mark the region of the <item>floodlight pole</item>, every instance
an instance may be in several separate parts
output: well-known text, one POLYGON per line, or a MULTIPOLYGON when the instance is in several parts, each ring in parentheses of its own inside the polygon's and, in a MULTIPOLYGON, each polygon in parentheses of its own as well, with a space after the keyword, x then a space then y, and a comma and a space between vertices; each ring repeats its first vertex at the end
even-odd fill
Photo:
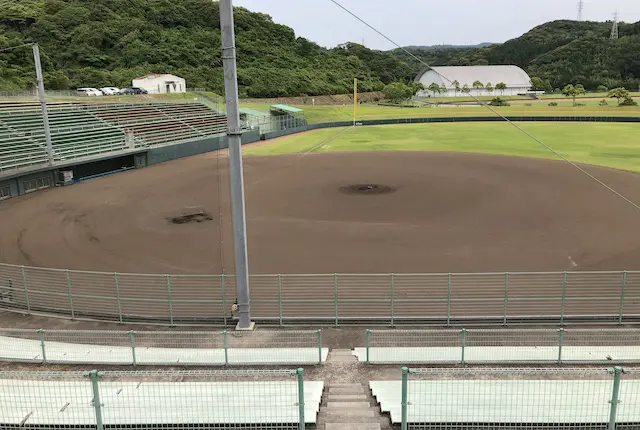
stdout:
POLYGON ((35 65, 36 69, 37 87, 39 99, 41 106, 47 154, 49 165, 52 165, 54 160, 48 113, 47 109, 41 62, 40 57, 39 46, 35 42, 32 46, 35 65))
POLYGON ((232 0, 220 0, 220 22, 222 38, 222 53, 228 128, 228 138, 230 173, 230 182, 234 239, 236 288, 239 321, 236 330, 252 330, 254 325, 250 317, 250 304, 248 263, 246 229, 246 220, 241 140, 241 131, 238 106, 238 92, 234 25, 232 0))

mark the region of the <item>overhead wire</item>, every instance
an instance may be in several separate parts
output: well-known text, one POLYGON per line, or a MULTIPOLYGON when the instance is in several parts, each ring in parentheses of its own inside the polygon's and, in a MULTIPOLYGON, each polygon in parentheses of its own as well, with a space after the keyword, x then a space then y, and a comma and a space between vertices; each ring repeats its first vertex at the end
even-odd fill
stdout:
MULTIPOLYGON (((501 118, 507 123, 512 126, 543 147, 576 169, 638 210, 640 210, 640 204, 636 203, 613 188, 555 150, 496 110, 476 97, 470 94, 471 98, 482 106, 501 118)), ((454 83, 441 73, 434 69, 426 62, 396 42, 350 10, 336 0, 328 0, 330 1, 392 44, 426 67, 430 69, 441 78, 452 84, 454 83)))
POLYGON ((33 43, 25 43, 27 44, 23 44, 10 47, 2 48, 0 48, 0 52, 3 52, 27 46, 32 46, 35 44, 33 43))

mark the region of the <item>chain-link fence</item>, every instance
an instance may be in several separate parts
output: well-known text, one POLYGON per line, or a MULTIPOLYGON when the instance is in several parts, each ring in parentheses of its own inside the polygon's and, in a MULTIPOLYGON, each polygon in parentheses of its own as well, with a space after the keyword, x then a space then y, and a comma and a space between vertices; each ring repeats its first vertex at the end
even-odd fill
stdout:
POLYGON ((322 364, 328 356, 328 348, 323 348, 322 334, 320 330, 306 331, 276 330, 258 330, 249 332, 219 331, 115 331, 0 329, 0 360, 19 362, 79 364, 146 365, 287 365, 322 364))
MULTIPOLYGON (((251 316, 260 323, 284 323, 332 322, 335 326, 351 322, 375 322, 393 326, 409 323, 423 323, 464 324, 470 320, 506 324, 530 321, 566 323, 586 321, 622 324, 640 322, 640 272, 616 272, 492 273, 464 274, 290 274, 251 275, 251 316)), ((0 308, 30 313, 54 313, 77 318, 97 318, 128 322, 147 322, 235 324, 232 308, 236 300, 234 275, 163 275, 75 271, 0 264, 0 308)))
POLYGON ((373 364, 406 363, 435 364, 492 364, 523 363, 550 364, 593 363, 621 364, 640 363, 640 329, 623 329, 619 328, 603 329, 562 329, 477 329, 445 330, 441 329, 425 330, 366 330, 365 347, 355 349, 359 361, 373 364))
POLYGON ((70 372, 0 372, 0 428, 46 428, 51 429, 92 428, 100 430, 107 428, 184 429, 236 428, 249 429, 304 429, 305 424, 314 423, 323 388, 323 382, 305 382, 302 369, 292 370, 245 370, 138 372, 104 372, 92 371, 88 373, 70 372))
POLYGON ((529 428, 544 429, 576 428, 583 429, 610 429, 637 428, 640 423, 640 380, 637 373, 616 367, 608 369, 572 368, 568 369, 494 369, 486 368, 464 369, 403 369, 401 389, 399 405, 390 404, 396 396, 385 394, 394 388, 376 387, 388 406, 382 405, 382 409, 391 412, 393 422, 402 424, 402 429, 500 429, 504 428, 521 429, 529 428))

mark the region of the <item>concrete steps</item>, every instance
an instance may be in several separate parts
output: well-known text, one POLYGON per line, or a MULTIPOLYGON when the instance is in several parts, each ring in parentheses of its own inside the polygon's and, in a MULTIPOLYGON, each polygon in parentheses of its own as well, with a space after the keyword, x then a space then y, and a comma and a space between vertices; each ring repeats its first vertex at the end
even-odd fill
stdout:
MULTIPOLYGON (((367 388, 360 384, 344 384, 330 383, 325 393, 325 397, 319 413, 319 420, 325 423, 324 430, 381 430, 380 422, 383 419, 378 408, 377 408, 370 392, 367 388)), ((339 357, 346 357, 346 354, 338 354, 339 357)), ((356 359, 351 354, 351 359, 356 359)))

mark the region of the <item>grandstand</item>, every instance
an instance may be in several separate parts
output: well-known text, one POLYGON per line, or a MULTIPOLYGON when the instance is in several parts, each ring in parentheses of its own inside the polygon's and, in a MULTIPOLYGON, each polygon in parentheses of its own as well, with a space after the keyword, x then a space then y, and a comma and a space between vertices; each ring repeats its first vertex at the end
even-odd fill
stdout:
MULTIPOLYGON (((48 109, 54 161, 63 161, 167 143, 204 137, 224 133, 226 126, 226 118, 204 105, 195 103, 140 104, 71 104, 53 104, 48 109)), ((45 132, 40 105, 28 103, 17 105, 0 105, 0 173, 47 163, 45 132)))

